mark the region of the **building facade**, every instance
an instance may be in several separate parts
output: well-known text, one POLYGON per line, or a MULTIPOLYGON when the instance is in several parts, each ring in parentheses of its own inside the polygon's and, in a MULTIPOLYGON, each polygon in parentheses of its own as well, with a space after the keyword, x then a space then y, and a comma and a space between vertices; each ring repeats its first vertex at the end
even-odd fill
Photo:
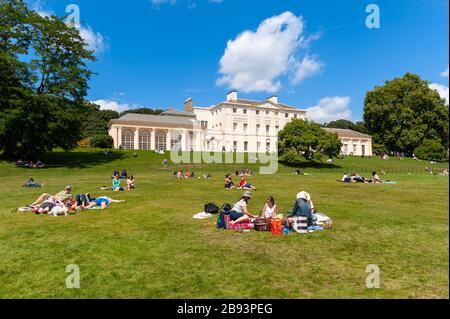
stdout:
POLYGON ((329 132, 336 133, 342 144, 341 155, 367 156, 372 156, 372 137, 368 135, 348 129, 323 128, 329 132))
POLYGON ((279 102, 277 97, 273 96, 263 101, 256 101, 239 99, 237 91, 232 91, 227 96, 226 100, 210 107, 203 107, 193 106, 193 99, 187 99, 184 104, 184 111, 169 110, 159 115, 128 114, 109 123, 109 134, 114 138, 114 148, 164 151, 168 150, 199 151, 227 151, 263 153, 264 152, 277 152, 278 133, 289 122, 294 119, 306 119, 306 111, 279 102))

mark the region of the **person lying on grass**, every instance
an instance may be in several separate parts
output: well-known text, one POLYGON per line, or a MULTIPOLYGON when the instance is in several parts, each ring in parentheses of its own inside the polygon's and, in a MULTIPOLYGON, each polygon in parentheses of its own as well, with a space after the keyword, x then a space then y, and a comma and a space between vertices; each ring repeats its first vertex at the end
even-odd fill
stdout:
POLYGON ((251 184, 247 182, 243 176, 242 176, 239 184, 237 188, 238 189, 243 189, 256 190, 256 187, 255 187, 251 184))
MULTIPOLYGON (((71 186, 66 186, 66 188, 62 191, 53 196, 54 197, 58 200, 62 201, 65 204, 69 203, 73 201, 72 188, 71 186)), ((45 193, 44 193, 33 203, 30 206, 40 205, 41 204, 52 197, 52 195, 45 193)))
POLYGON ((375 171, 373 171, 372 174, 372 178, 371 182, 374 183, 380 184, 383 183, 383 182, 380 177, 379 177, 375 171))
POLYGON ((230 212, 231 225, 242 223, 249 222, 253 219, 255 219, 259 217, 256 215, 251 214, 248 210, 248 203, 252 197, 252 193, 248 191, 247 190, 244 194, 234 206, 230 212))
POLYGON ((90 209, 96 207, 98 207, 102 209, 105 209, 109 207, 111 203, 123 203, 127 201, 123 200, 115 200, 106 196, 100 196, 94 200, 90 201, 88 205, 85 206, 85 209, 90 209))
POLYGON ((62 208, 63 208, 66 206, 63 202, 59 200, 55 197, 53 196, 51 196, 43 202, 39 207, 33 210, 34 213, 39 214, 46 214, 50 212, 54 207, 58 206, 62 208))
POLYGON ((273 197, 271 195, 267 200, 265 205, 261 211, 263 218, 268 219, 274 218, 278 213, 277 204, 276 206, 275 201, 273 197))
POLYGON ((75 197, 75 203, 71 206, 72 210, 77 210, 75 211, 81 210, 85 210, 86 208, 90 203, 91 202, 95 200, 96 199, 92 197, 91 194, 87 193, 88 194, 77 194, 75 197))

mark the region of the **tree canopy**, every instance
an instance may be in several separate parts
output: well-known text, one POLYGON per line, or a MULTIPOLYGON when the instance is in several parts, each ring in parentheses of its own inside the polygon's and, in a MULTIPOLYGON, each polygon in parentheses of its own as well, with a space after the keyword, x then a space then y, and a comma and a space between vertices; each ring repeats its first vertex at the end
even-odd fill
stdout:
POLYGON ((365 125, 377 144, 384 145, 388 151, 400 151, 410 154, 426 140, 437 140, 446 150, 448 146, 448 107, 438 93, 429 87, 429 82, 421 79, 418 75, 407 73, 401 78, 396 78, 386 82, 383 86, 379 86, 368 92, 365 99, 364 116, 365 125))
POLYGON ((367 133, 367 129, 364 124, 364 122, 359 121, 355 123, 351 121, 343 119, 342 119, 337 120, 328 122, 330 123, 326 123, 322 126, 330 128, 346 129, 350 129, 361 133, 367 133))
POLYGON ((80 35, 78 29, 67 26, 60 17, 42 17, 35 12, 30 10, 22 0, 0 0, 0 72, 2 80, 0 84, 0 152, 7 156, 34 157, 55 147, 60 147, 67 150, 73 148, 82 136, 81 126, 85 109, 84 98, 87 94, 88 82, 92 74, 85 63, 95 60, 93 52, 86 49, 86 44, 80 35))
POLYGON ((300 164, 309 161, 321 161, 325 155, 330 158, 336 157, 340 154, 342 145, 336 133, 326 132, 320 125, 315 123, 298 119, 288 123, 283 130, 279 132, 279 154, 280 160, 290 164, 300 164))

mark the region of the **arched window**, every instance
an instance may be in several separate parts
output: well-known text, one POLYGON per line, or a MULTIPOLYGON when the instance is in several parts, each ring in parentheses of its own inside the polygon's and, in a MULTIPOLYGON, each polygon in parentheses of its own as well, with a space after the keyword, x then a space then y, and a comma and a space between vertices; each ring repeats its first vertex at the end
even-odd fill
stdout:
POLYGON ((151 148, 151 134, 149 131, 145 130, 139 132, 139 149, 142 150, 150 150, 151 148))
POLYGON ((156 133, 156 137, 155 135, 156 141, 156 150, 161 151, 165 151, 167 146, 166 142, 167 138, 166 137, 166 133, 164 132, 159 131, 157 132, 156 133))
POLYGON ((123 149, 132 150, 134 149, 134 131, 130 129, 124 129, 122 132, 122 147, 123 149))

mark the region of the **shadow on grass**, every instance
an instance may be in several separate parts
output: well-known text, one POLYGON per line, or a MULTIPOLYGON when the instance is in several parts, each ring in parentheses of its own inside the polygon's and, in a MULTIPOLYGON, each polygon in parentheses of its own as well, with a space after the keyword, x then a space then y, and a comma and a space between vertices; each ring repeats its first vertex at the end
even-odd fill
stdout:
POLYGON ((105 155, 104 151, 97 151, 91 150, 93 151, 73 152, 53 152, 47 153, 41 156, 41 160, 46 166, 42 169, 59 167, 80 168, 86 168, 104 164, 114 161, 123 159, 127 157, 127 153, 120 151, 114 151, 110 152, 110 155, 105 155))
POLYGON ((316 161, 305 162, 294 164, 289 163, 282 161, 278 162, 287 167, 295 168, 300 169, 310 168, 323 169, 339 169, 343 167, 331 163, 315 162, 316 161))

